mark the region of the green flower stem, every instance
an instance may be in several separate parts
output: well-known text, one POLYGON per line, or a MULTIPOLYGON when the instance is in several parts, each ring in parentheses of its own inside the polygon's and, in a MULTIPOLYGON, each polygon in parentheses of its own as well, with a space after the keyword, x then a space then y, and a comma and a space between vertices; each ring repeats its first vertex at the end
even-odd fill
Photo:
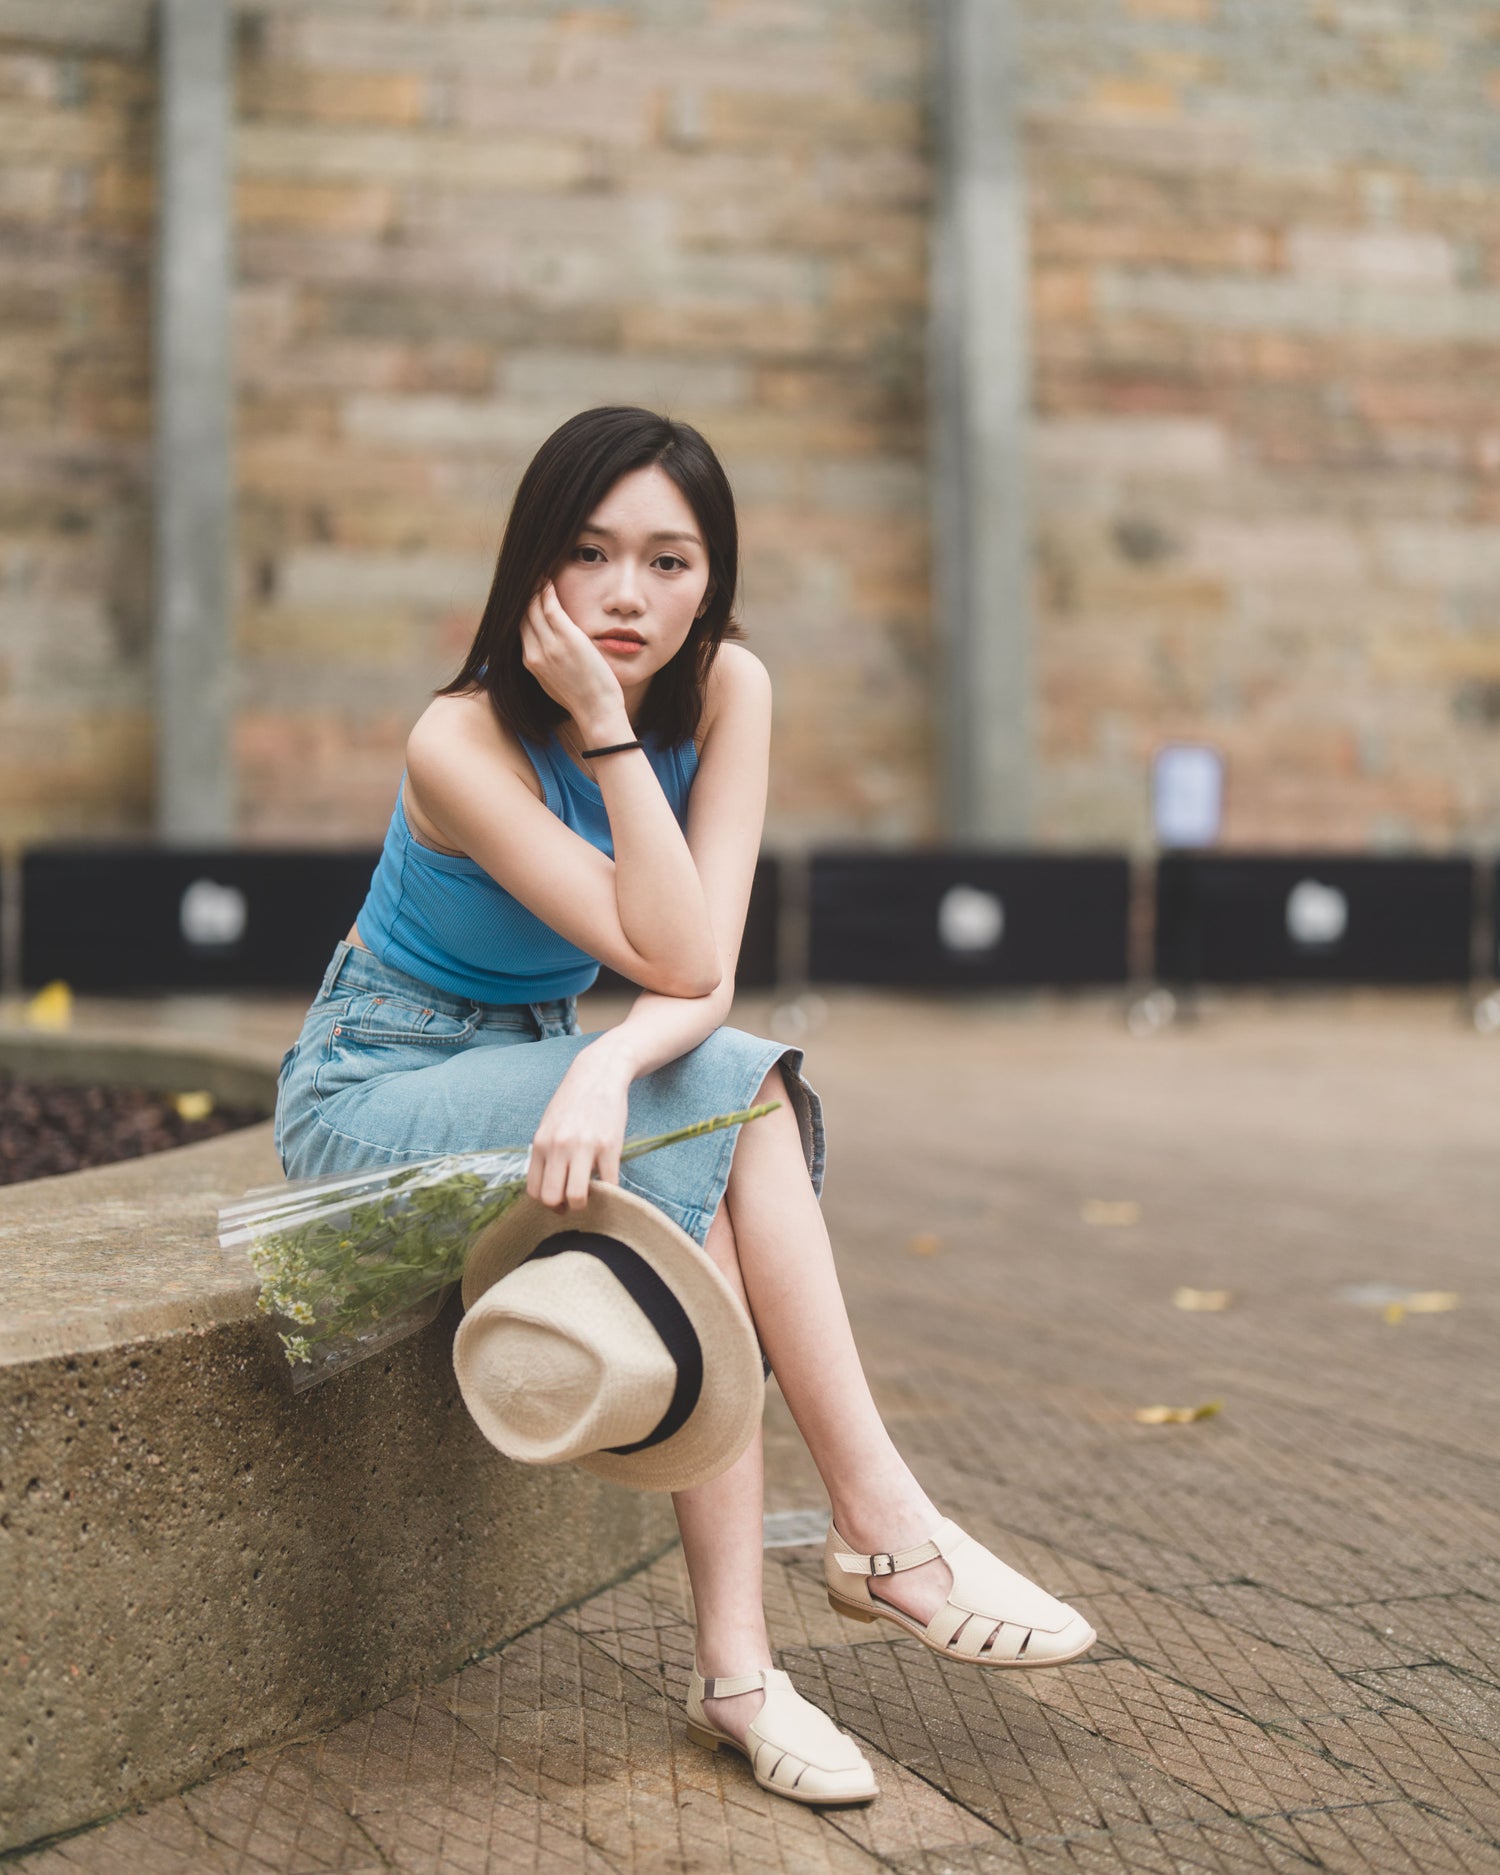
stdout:
POLYGON ((726 1127, 747 1122, 763 1116, 780 1107, 780 1101, 771 1101, 739 1112, 718 1116, 661 1135, 627 1141, 622 1145, 621 1160, 637 1157, 666 1145, 701 1136, 726 1127))

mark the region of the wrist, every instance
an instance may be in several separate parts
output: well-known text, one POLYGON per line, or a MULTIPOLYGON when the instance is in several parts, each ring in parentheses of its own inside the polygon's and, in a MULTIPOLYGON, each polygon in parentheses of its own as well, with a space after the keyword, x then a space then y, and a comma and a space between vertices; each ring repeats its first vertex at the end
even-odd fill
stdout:
POLYGON ((597 1070, 615 1075, 620 1083, 628 1087, 640 1070, 622 1025, 604 1031, 584 1052, 593 1058, 597 1070))
POLYGON ((580 749, 607 746, 636 739, 636 734, 625 711, 621 709, 611 715, 573 719, 574 729, 580 739, 580 749))

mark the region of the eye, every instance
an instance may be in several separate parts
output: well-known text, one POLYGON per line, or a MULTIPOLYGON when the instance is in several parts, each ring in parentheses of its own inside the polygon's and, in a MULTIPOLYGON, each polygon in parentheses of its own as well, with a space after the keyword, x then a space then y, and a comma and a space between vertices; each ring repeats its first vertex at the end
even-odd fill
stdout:
POLYGON ((679 556, 668 554, 658 556, 658 564, 664 561, 671 562, 669 571, 686 570, 687 562, 679 556))
POLYGON ((599 555, 599 560, 585 560, 584 564, 598 564, 603 558, 602 550, 592 544, 580 544, 573 550, 575 559, 587 554, 599 555))

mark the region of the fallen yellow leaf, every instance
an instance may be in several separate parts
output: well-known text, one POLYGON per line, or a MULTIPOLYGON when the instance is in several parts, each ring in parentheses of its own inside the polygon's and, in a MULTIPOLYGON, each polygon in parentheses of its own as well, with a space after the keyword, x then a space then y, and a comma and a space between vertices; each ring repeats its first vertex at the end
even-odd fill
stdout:
POLYGON ((1225 1290, 1201 1290, 1189 1287, 1179 1287, 1173 1291, 1172 1302, 1177 1308, 1189 1311, 1220 1311, 1226 1309, 1232 1301, 1232 1292, 1225 1290))
POLYGON ((181 1119, 188 1121, 202 1120, 213 1112, 215 1103, 211 1093, 201 1090, 175 1094, 170 1102, 181 1119))
POLYGON ((1135 1421, 1145 1424, 1184 1424, 1216 1415, 1222 1408, 1223 1402, 1216 1400, 1192 1407, 1172 1407, 1164 1405, 1155 1405, 1138 1409, 1134 1415, 1135 1421))
POLYGON ((1106 1227, 1123 1227, 1132 1226, 1140 1222, 1143 1208, 1137 1201, 1092 1199, 1085 1202, 1081 1211, 1082 1221, 1090 1225, 1106 1227))
POLYGON ((73 995, 70 984, 60 979, 47 984, 25 1004, 25 1018, 30 1025, 48 1029, 62 1029, 70 1026, 73 1010, 73 995))
POLYGON ((940 1249, 941 1239, 936 1233, 924 1232, 915 1235, 908 1240, 907 1250, 913 1255, 928 1256, 935 1254, 940 1249))
POLYGON ((1404 1298, 1404 1307, 1408 1312, 1417 1313, 1447 1312, 1458 1307, 1460 1298, 1455 1292, 1415 1292, 1404 1298))
POLYGON ((1402 1302, 1390 1302, 1384 1306, 1381 1312, 1383 1320, 1390 1325, 1399 1325, 1404 1319, 1407 1313, 1407 1305, 1402 1302))

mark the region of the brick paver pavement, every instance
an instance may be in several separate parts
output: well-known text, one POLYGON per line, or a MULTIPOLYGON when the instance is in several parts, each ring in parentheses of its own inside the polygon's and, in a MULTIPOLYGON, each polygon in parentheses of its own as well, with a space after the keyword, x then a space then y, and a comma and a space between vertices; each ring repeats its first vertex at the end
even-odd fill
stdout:
MULTIPOLYGON (((177 1796, 17 1859, 28 1875, 298 1871, 742 1871, 988 1875, 1074 1871, 1500 1871, 1500 1287, 1495 1093, 1500 1043, 1477 1038, 1443 999, 1238 1003, 1150 1039, 1132 1039, 1102 1002, 1016 1007, 848 995, 806 1039, 809 1075, 827 1100, 830 1154, 825 1206, 871 1382, 901 1448, 938 1503, 1015 1565, 1086 1610, 1101 1638, 1086 1661, 1025 1675, 947 1663, 887 1624, 849 1625, 827 1608, 815 1542, 767 1549, 767 1599, 778 1662, 875 1757, 884 1793, 868 1810, 817 1812, 762 1794, 738 1755, 704 1753, 682 1735, 692 1613, 679 1551, 459 1672, 316 1738, 282 1745, 177 1796), (1137 1408, 1219 1401, 1221 1413, 1189 1424, 1142 1425, 1137 1408), (1389 1319, 1383 1304, 1407 1291, 1455 1293, 1456 1308, 1389 1319), (1175 1308, 1178 1287, 1232 1292, 1219 1313, 1175 1308)), ((767 1414, 770 1510, 827 1509, 815 1471, 773 1384, 767 1414)))

